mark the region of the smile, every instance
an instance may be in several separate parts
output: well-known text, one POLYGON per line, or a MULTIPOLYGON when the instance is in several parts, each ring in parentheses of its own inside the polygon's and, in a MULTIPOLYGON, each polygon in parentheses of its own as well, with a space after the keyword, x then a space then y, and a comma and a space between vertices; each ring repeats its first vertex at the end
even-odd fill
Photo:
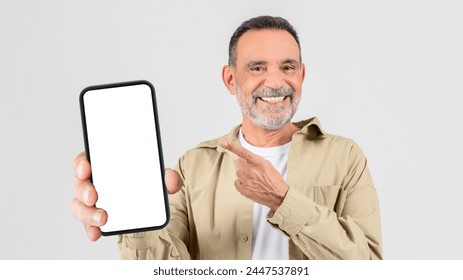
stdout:
POLYGON ((259 99, 265 102, 272 103, 278 103, 283 101, 287 96, 282 96, 278 97, 259 97, 259 99))

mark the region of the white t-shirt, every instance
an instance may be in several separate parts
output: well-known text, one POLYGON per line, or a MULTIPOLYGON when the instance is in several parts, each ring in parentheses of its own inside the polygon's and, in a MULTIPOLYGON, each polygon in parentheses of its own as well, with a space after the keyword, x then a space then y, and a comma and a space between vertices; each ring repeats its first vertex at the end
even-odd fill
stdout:
MULTIPOLYGON (((256 260, 279 260, 277 259, 286 260, 289 258, 288 239, 284 234, 271 226, 267 221, 267 215, 270 210, 267 206, 262 205, 258 203, 254 203, 253 216, 252 258, 256 260)), ((275 168, 282 176, 287 181, 287 166, 288 154, 291 142, 281 146, 271 147, 254 147, 245 140, 240 129, 238 137, 241 145, 248 150, 270 161, 275 168)))

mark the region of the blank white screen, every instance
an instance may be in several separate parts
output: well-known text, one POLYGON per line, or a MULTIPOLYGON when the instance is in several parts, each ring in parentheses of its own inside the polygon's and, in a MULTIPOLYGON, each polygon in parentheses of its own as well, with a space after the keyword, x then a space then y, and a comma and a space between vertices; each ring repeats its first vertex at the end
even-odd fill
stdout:
POLYGON ((104 209, 108 214, 108 223, 101 228, 103 232, 108 232, 159 226, 166 222, 166 215, 161 170, 154 117, 153 104, 150 87, 145 84, 87 91, 83 96, 87 128, 87 133, 92 172, 93 183, 98 193, 97 207, 104 209))

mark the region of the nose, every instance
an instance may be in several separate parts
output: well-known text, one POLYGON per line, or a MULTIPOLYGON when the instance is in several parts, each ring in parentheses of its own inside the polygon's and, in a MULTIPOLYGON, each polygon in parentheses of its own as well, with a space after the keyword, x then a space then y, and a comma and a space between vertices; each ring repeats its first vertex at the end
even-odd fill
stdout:
POLYGON ((273 89, 279 89, 285 86, 285 83, 284 76, 282 72, 276 69, 272 69, 272 70, 269 69, 265 75, 265 78, 264 85, 273 89))

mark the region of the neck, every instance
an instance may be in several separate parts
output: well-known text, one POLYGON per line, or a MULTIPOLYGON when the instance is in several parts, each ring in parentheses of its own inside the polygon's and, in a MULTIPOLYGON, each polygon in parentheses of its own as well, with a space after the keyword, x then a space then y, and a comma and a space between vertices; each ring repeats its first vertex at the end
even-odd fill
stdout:
POLYGON ((264 129, 255 125, 250 119, 244 118, 242 125, 242 132, 244 137, 248 143, 254 146, 259 147, 269 147, 280 146, 289 143, 292 139, 293 134, 300 130, 300 129, 290 122, 283 127, 277 130, 270 130, 264 129))

